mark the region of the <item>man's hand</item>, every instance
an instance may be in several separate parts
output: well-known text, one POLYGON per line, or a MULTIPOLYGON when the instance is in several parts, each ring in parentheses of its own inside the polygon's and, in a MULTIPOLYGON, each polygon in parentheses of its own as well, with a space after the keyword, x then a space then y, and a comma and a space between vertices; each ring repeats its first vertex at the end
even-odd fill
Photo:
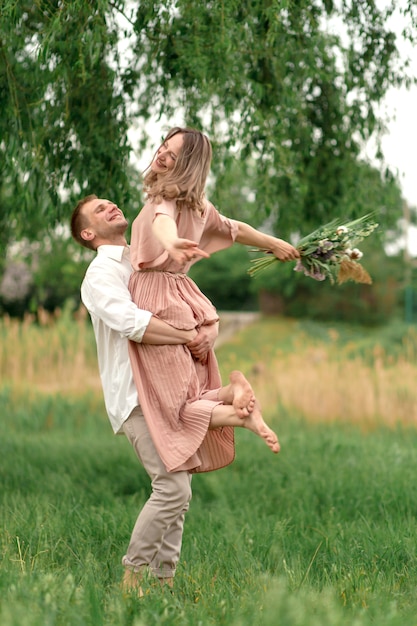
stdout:
POLYGON ((217 340, 219 323, 217 321, 215 324, 205 325, 201 327, 197 335, 193 340, 186 344, 194 358, 204 364, 206 363, 208 353, 214 346, 216 338, 217 340))

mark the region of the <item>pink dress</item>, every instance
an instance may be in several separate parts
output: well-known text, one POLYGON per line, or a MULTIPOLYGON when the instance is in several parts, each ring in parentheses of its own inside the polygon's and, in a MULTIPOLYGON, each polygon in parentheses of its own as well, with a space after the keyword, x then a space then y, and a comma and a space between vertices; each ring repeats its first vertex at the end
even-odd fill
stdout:
MULTIPOLYGON (((134 378, 143 412, 155 446, 168 471, 188 470, 192 472, 203 472, 215 470, 230 464, 234 458, 234 429, 230 427, 208 430, 213 408, 219 404, 218 393, 222 383, 214 350, 210 351, 206 366, 194 360, 186 345, 167 345, 159 346, 129 342, 129 350, 134 378)), ((181 267, 173 261, 152 233, 152 222, 157 214, 167 214, 176 221, 179 237, 196 241, 209 254, 233 245, 238 229, 236 222, 222 216, 209 201, 203 214, 190 210, 178 211, 175 201, 164 201, 160 204, 147 203, 133 223, 131 241, 131 262, 134 269, 129 286, 132 298, 139 308, 151 311, 155 316, 179 329, 188 330, 218 321, 218 315, 213 305, 186 274, 193 262, 181 267)))

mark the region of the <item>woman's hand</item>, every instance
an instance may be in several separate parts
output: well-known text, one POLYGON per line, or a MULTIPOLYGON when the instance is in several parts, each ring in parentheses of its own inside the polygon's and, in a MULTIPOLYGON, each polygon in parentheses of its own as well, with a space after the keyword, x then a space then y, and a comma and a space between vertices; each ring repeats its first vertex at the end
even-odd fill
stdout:
POLYGON ((199 257, 209 258, 209 254, 203 250, 199 249, 196 242, 186 239, 177 238, 166 247, 167 251, 172 259, 180 265, 184 265, 194 258, 199 257))
POLYGON ((181 266, 186 264, 195 257, 203 257, 208 258, 210 255, 204 251, 199 249, 196 242, 178 237, 178 233, 176 223, 170 216, 163 214, 157 214, 152 225, 152 231, 173 260, 181 266))
POLYGON ((293 246, 287 242, 281 239, 274 238, 276 243, 269 248, 276 258, 284 262, 288 261, 292 261, 298 259, 300 255, 299 251, 293 246))

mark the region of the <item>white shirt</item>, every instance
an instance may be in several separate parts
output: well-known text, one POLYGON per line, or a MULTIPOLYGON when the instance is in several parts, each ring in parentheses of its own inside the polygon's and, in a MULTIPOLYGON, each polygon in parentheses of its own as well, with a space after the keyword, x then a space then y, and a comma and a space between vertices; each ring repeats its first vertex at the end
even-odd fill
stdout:
POLYGON ((152 316, 150 312, 139 309, 132 301, 128 286, 129 279, 132 272, 129 256, 129 248, 115 245, 103 245, 98 247, 96 256, 88 268, 81 286, 81 298, 91 317, 97 345, 98 362, 106 409, 114 432, 119 433, 125 420, 139 403, 137 392, 133 379, 128 350, 127 338, 135 341, 140 342, 152 316))

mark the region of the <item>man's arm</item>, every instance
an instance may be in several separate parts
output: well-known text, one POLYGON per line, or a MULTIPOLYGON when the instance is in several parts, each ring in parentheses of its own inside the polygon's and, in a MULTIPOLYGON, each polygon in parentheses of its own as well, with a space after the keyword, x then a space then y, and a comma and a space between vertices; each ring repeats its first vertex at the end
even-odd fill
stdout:
POLYGON ((188 342, 193 341, 198 335, 197 330, 194 329, 189 331, 176 329, 165 322, 153 316, 152 315, 140 342, 145 344, 162 345, 189 344, 188 342))
POLYGON ((90 267, 83 282, 81 292, 83 302, 91 316, 99 319, 106 325, 127 338, 137 342, 142 342, 155 345, 184 344, 194 339, 198 335, 196 330, 179 330, 153 316, 151 312, 139 309, 131 299, 131 295, 126 284, 122 266, 97 265, 90 267))

